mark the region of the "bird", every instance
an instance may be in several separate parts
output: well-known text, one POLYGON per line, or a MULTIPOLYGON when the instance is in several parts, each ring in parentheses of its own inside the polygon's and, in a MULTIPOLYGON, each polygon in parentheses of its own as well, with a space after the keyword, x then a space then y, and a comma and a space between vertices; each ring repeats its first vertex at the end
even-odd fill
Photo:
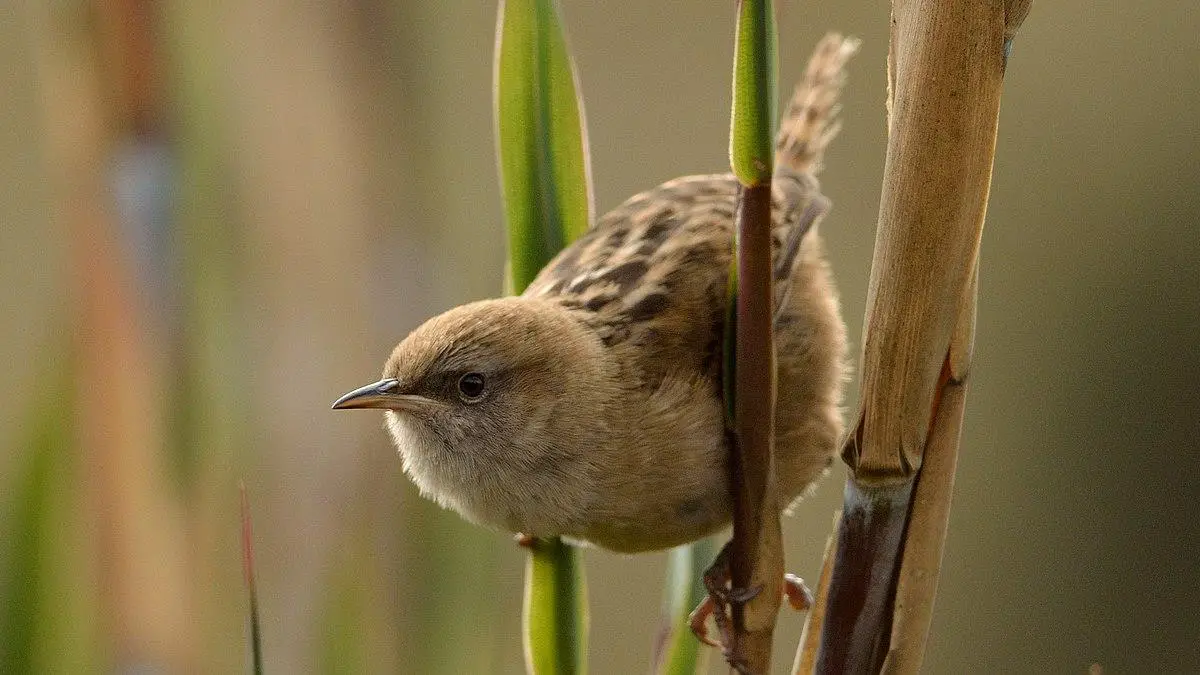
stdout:
MULTIPOLYGON (((680 177, 632 197, 601 218, 551 260, 520 295, 471 302, 429 319, 404 338, 386 359, 381 380, 349 392, 332 404, 335 409, 382 408, 387 430, 399 451, 404 470, 424 496, 476 523, 531 537, 555 537, 625 553, 666 549, 711 535, 731 522, 729 452, 721 369, 739 182, 731 173, 680 177)), ((847 372, 847 336, 818 225, 830 207, 816 180, 827 146, 840 127, 837 117, 845 65, 858 41, 830 33, 820 42, 783 115, 776 142, 771 231, 777 393, 774 438, 776 493, 786 505, 802 498, 831 466, 843 429, 841 406, 847 372)))

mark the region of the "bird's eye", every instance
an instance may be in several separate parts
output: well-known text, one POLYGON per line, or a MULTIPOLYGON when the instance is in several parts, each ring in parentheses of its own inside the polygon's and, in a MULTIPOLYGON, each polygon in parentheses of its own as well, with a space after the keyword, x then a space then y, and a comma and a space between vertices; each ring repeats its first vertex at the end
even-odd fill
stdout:
POLYGON ((470 372, 461 376, 458 382, 458 387, 459 393, 462 399, 467 402, 473 402, 479 400, 485 392, 486 388, 486 381, 482 374, 475 372, 470 372))

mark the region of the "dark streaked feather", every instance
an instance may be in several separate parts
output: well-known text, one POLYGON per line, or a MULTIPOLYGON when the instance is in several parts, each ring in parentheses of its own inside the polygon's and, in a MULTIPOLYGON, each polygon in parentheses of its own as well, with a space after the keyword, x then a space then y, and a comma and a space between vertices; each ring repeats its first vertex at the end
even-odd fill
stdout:
MULTIPOLYGON (((640 382, 659 380, 668 372, 696 373, 716 379, 719 375, 719 361, 739 183, 731 174, 683 177, 634 196, 597 221, 587 233, 553 259, 526 290, 525 295, 558 300, 590 326, 609 348, 634 347, 637 372, 627 374, 640 382), (696 361, 680 364, 680 355, 696 361)), ((837 132, 837 100, 844 81, 843 63, 857 50, 858 41, 830 33, 820 43, 791 99, 777 136, 772 202, 772 215, 776 324, 795 320, 786 314, 792 279, 806 236, 829 208, 815 180, 827 145, 837 132)))
MULTIPOLYGON (((552 298, 578 312, 579 318, 593 328, 608 347, 637 346, 641 373, 630 373, 640 380, 657 380, 667 372, 681 369, 716 377, 733 236, 738 183, 731 174, 678 178, 634 197, 601 218, 591 230, 552 260, 525 292, 526 296, 552 298), (686 364, 677 362, 679 354, 694 355, 695 362, 686 364)), ((775 181, 773 200, 773 239, 776 306, 782 308, 790 290, 791 276, 806 234, 828 208, 813 177, 785 170, 775 181)))

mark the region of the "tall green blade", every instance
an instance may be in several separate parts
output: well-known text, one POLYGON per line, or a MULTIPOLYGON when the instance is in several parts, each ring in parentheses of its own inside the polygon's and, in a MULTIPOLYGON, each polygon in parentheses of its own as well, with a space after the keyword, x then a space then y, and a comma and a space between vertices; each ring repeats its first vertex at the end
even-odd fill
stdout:
POLYGON ((586 137, 580 101, 556 3, 551 0, 507 0, 501 4, 496 48, 495 85, 497 143, 509 241, 509 254, 514 291, 521 292, 556 253, 588 229, 592 213, 586 137))
MULTIPOLYGON (((588 157, 582 109, 556 3, 551 0, 507 0, 500 5, 495 58, 495 93, 497 145, 509 243, 507 291, 522 292, 551 258, 590 226, 592 212, 588 157)), ((579 551, 557 539, 533 541, 527 571, 524 614, 526 662, 530 672, 538 674, 585 673, 588 616, 582 559, 579 551)))

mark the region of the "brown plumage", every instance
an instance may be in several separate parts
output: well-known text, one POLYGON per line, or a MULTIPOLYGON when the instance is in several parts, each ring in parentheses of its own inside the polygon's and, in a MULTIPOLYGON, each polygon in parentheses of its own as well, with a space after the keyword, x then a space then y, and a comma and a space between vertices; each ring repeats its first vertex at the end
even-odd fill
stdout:
MULTIPOLYGON (((730 510, 720 368, 728 277, 738 184, 731 174, 679 178, 627 200, 551 261, 521 296, 482 301, 456 308, 426 322, 398 345, 384 367, 384 380, 346 395, 334 407, 385 407, 387 426, 403 457, 405 470, 427 496, 475 521, 534 536, 559 535, 626 552, 665 548, 704 536, 729 523, 730 510)), ((816 225, 829 207, 814 178, 827 143, 837 131, 835 116, 843 66, 857 44, 832 34, 821 42, 792 100, 779 133, 773 191, 773 238, 778 392, 775 444, 779 493, 786 502, 798 497, 828 469, 842 428, 839 408, 844 377, 845 333, 816 225)))

